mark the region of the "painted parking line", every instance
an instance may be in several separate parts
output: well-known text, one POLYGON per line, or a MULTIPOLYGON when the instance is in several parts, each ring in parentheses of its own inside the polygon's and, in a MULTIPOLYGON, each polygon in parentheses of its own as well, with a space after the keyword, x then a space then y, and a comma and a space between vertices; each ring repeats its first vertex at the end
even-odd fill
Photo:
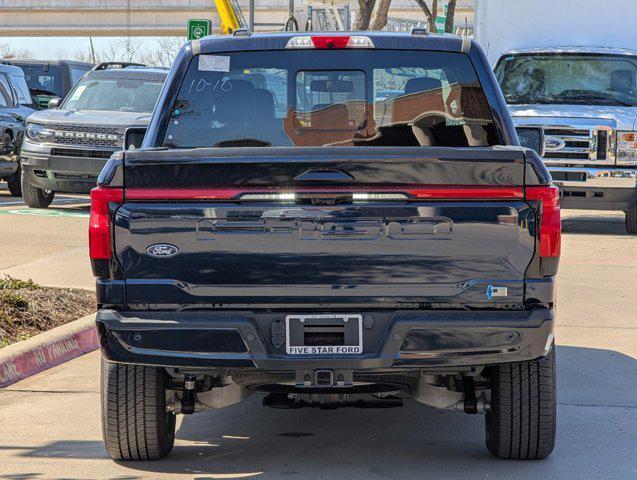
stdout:
MULTIPOLYGON (((71 205, 75 204, 82 205, 90 205, 90 199, 76 198, 71 197, 69 198, 63 198, 54 200, 51 205, 71 205)), ((18 205, 22 206, 26 206, 24 201, 4 201, 0 198, 0 208, 18 205)))
POLYGON ((38 216, 63 217, 88 218, 90 213, 86 212, 77 212, 55 209, 44 209, 26 208, 24 209, 14 209, 0 210, 0 215, 15 215, 38 216))
MULTIPOLYGON (((87 209, 91 202, 83 199, 70 199, 62 199, 53 201, 50 207, 63 206, 74 206, 81 207, 86 205, 87 209)), ((21 201, 4 202, 0 199, 0 211, 8 207, 14 207, 18 206, 22 207, 26 207, 25 203, 21 201)))

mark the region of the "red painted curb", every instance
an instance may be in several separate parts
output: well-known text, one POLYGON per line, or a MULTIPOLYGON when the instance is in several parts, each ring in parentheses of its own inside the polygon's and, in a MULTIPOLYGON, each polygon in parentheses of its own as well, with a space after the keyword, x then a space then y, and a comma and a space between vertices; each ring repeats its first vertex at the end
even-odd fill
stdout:
POLYGON ((67 361, 97 349, 99 344, 96 326, 90 326, 71 334, 65 335, 44 345, 36 347, 0 363, 0 387, 5 387, 33 375, 63 363, 67 361))

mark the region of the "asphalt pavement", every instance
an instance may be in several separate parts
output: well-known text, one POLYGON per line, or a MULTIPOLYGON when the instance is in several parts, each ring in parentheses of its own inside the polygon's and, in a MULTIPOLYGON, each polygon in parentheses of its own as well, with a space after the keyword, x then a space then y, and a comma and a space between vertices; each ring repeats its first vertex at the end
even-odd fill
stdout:
MULTIPOLYGON (((489 455, 484 446, 483 417, 436 410, 410 401, 402 408, 383 410, 344 409, 331 411, 312 409, 285 411, 263 408, 257 394, 242 403, 222 410, 179 418, 176 447, 169 457, 159 462, 116 463, 107 458, 101 439, 99 399, 99 352, 88 354, 0 391, 0 479, 146 479, 173 478, 214 479, 255 478, 344 479, 466 479, 491 478, 538 479, 637 479, 637 237, 625 235, 621 213, 565 211, 563 252, 558 279, 557 341, 558 383, 558 441, 553 455, 542 462, 498 461, 489 455)), ((19 204, 6 205, 10 198, 0 189, 0 275, 8 271, 55 286, 92 286, 86 253, 86 197, 62 197, 52 210, 85 216, 8 213, 3 211, 21 209, 19 204)))
POLYGON ((11 197, 8 191, 0 186, 0 276, 9 275, 18 278, 29 278, 42 285, 54 287, 70 287, 94 290, 94 279, 88 260, 88 221, 90 201, 88 195, 56 195, 50 209, 30 209, 23 203, 21 198, 11 197))

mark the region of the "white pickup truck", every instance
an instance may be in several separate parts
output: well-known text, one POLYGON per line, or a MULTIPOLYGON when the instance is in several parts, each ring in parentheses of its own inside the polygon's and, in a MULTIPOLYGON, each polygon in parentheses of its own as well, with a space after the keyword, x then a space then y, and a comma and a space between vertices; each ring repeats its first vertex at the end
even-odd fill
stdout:
POLYGON ((556 12, 555 2, 547 0, 520 3, 502 0, 476 0, 476 37, 486 49, 516 126, 542 126, 545 136, 545 153, 543 158, 555 182, 563 189, 562 208, 625 211, 627 233, 637 234, 637 38, 634 34, 634 20, 637 16, 637 4, 632 0, 612 0, 596 6, 594 16, 580 1, 562 0, 556 12), (600 28, 603 24, 611 28, 600 28))

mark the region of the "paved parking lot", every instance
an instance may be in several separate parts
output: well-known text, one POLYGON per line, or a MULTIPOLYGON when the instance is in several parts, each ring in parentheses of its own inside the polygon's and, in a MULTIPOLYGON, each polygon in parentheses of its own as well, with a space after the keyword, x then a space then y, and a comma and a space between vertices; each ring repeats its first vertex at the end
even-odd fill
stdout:
MULTIPOLYGON (((372 479, 471 478, 629 479, 637 476, 637 460, 634 450, 637 441, 637 238, 624 234, 623 215, 614 213, 567 211, 564 220, 563 253, 558 284, 558 442, 554 454, 544 462, 506 462, 494 460, 485 450, 483 418, 452 412, 440 412, 410 401, 403 409, 381 410, 343 409, 329 412, 313 409, 283 411, 261 408, 259 396, 224 410, 180 418, 175 451, 162 462, 114 463, 107 458, 101 442, 99 403, 99 354, 92 353, 0 391, 0 479, 186 478, 207 479, 232 478, 372 479)), ((86 197, 64 197, 53 208, 63 215, 8 213, 4 211, 21 209, 0 189, 0 274, 7 272, 46 283, 92 286, 86 255, 86 197)))
POLYGON ((41 210, 27 208, 20 198, 10 196, 4 185, 0 183, 0 276, 9 275, 20 278, 31 278, 38 283, 49 286, 93 289, 94 281, 87 258, 87 223, 89 212, 89 199, 87 195, 56 195, 51 208, 41 210))

